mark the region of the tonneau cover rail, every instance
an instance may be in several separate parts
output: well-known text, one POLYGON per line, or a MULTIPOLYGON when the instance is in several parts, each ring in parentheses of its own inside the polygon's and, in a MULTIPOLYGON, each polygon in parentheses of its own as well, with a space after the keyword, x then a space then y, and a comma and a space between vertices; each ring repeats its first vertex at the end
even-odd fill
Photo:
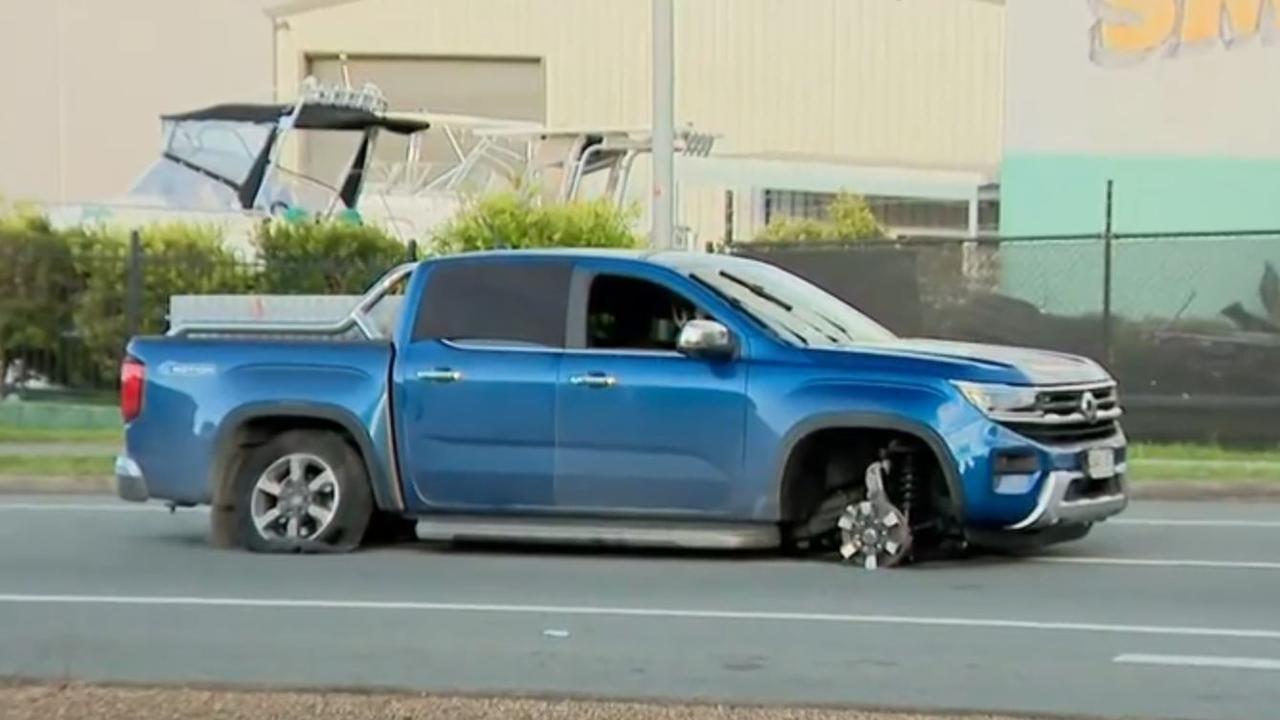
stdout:
POLYGON ((393 268, 382 276, 361 298, 344 318, 331 322, 271 322, 249 321, 188 321, 173 326, 165 335, 172 337, 189 337, 195 335, 306 335, 323 336, 340 335, 356 329, 368 340, 381 339, 381 334, 369 314, 370 310, 416 267, 417 263, 404 263, 393 268))

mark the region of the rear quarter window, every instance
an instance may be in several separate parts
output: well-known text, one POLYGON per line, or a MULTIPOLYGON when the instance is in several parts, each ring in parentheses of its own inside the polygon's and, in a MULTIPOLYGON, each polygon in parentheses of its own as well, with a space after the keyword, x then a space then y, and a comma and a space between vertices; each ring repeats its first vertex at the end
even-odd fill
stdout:
POLYGON ((491 346, 511 345, 561 348, 565 345, 567 308, 573 265, 570 261, 524 260, 503 261, 451 261, 443 263, 431 270, 418 310, 413 333, 414 341, 437 339, 491 346))

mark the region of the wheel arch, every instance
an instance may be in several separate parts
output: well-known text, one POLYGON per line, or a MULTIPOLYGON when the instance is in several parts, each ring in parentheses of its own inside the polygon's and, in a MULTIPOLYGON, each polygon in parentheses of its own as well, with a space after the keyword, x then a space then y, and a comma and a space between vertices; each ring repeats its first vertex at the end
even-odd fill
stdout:
POLYGON ((370 433, 353 413, 339 406, 311 403, 283 403, 271 402, 252 404, 238 408, 224 418, 215 437, 213 459, 207 479, 211 504, 216 508, 225 508, 234 505, 231 490, 242 454, 239 449, 250 443, 260 429, 266 438, 292 429, 332 431, 342 436, 353 446, 366 472, 376 509, 398 511, 403 509, 403 503, 379 457, 370 433))
POLYGON ((963 517, 965 506, 965 492, 954 457, 943 439, 936 431, 921 422, 899 416, 877 413, 851 413, 826 414, 810 418, 794 425, 783 437, 774 473, 779 516, 782 521, 794 520, 789 517, 791 492, 798 481, 791 470, 804 440, 824 431, 837 430, 894 432, 912 436, 924 444, 933 454, 940 468, 959 520, 963 517))

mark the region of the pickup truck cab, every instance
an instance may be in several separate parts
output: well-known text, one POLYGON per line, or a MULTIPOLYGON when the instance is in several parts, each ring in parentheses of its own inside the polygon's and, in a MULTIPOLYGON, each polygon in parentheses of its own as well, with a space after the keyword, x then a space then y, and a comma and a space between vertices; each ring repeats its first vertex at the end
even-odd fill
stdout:
POLYGON ((125 450, 116 463, 118 495, 128 500, 211 505, 214 540, 256 551, 346 551, 358 547, 374 528, 412 522, 420 539, 578 542, 711 548, 785 548, 832 554, 866 568, 890 566, 947 546, 1034 547, 1076 538, 1126 506, 1126 447, 1116 383, 1089 359, 1037 350, 901 338, 818 287, 767 263, 718 254, 559 250, 486 252, 438 258, 394 269, 375 285, 343 322, 332 324, 191 324, 174 327, 167 337, 133 339, 122 369, 122 410, 127 420, 125 450), (400 303, 388 323, 372 319, 386 303, 400 303))

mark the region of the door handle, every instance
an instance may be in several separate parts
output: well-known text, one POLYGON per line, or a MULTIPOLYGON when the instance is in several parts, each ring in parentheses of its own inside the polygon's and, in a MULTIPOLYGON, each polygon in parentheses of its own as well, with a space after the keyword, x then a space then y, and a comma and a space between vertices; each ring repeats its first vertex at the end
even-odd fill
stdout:
POLYGON ((462 372, 447 368, 437 368, 430 370, 421 370, 416 373, 416 377, 420 380, 426 380, 436 382, 459 382, 462 378, 462 372))
POLYGON ((590 373, 584 374, 574 375, 570 377, 570 384, 590 387, 607 388, 617 385, 617 380, 614 376, 601 373, 590 373))

